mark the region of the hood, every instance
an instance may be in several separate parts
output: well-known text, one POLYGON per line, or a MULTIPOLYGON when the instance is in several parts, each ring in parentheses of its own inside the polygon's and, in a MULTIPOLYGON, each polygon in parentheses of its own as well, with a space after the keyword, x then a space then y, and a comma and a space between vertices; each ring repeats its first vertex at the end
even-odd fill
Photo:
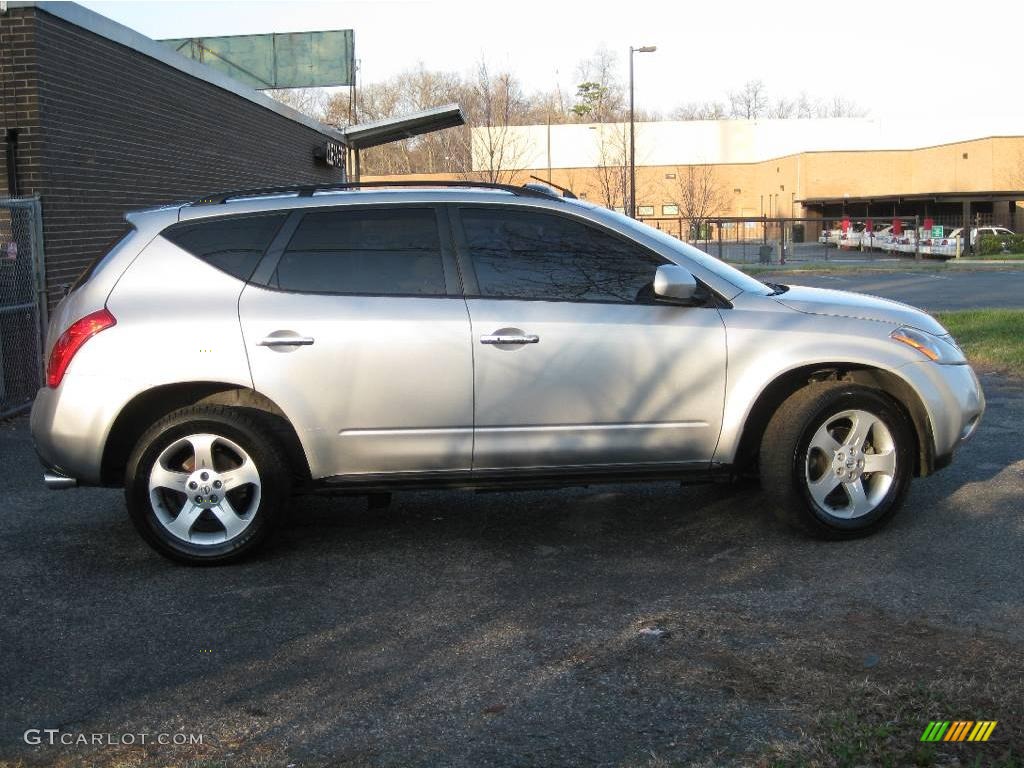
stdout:
POLYGON ((869 295, 835 290, 796 286, 790 286, 788 291, 772 298, 785 306, 804 313, 855 318, 909 326, 937 335, 944 335, 948 333, 939 322, 922 310, 903 303, 869 295))

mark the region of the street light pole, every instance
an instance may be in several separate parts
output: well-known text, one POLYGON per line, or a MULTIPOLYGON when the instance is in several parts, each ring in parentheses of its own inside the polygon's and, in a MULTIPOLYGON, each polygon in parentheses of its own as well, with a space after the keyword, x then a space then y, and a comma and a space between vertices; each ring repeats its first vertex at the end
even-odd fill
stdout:
POLYGON ((630 45, 629 52, 629 111, 630 131, 629 192, 629 198, 627 210, 628 214, 631 218, 636 218, 636 182, 635 159, 635 145, 634 90, 634 64, 633 59, 634 53, 647 53, 656 51, 656 46, 643 46, 635 48, 630 45))

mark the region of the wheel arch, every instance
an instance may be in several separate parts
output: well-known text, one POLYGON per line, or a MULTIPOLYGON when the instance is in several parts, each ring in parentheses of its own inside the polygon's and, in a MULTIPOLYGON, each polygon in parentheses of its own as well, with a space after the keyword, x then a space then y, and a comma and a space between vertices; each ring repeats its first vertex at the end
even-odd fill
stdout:
POLYGON ((162 385, 146 390, 136 395, 121 409, 113 423, 104 445, 101 467, 101 480, 103 485, 120 485, 123 481, 125 468, 131 451, 148 428, 165 415, 180 408, 198 405, 221 405, 245 409, 250 412, 256 412, 272 437, 278 441, 288 460, 297 485, 310 479, 310 471, 305 451, 295 429, 281 408, 268 397, 252 389, 229 383, 209 381, 197 381, 162 385))
POLYGON ((923 477, 932 473, 935 468, 934 442, 930 418, 923 402, 911 384, 894 372, 863 364, 831 362, 810 364, 783 372, 762 389, 747 414, 733 463, 739 473, 750 473, 755 469, 761 439, 771 417, 785 400, 795 392, 813 381, 846 381, 880 390, 897 404, 912 424, 916 455, 915 476, 923 477))

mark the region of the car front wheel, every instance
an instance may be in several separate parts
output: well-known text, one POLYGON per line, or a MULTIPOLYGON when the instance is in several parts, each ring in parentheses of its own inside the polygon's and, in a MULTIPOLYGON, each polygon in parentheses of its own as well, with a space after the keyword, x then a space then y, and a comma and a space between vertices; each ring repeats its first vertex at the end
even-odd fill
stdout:
POLYGON ((871 533, 893 516, 903 502, 913 474, 915 448, 912 427, 900 406, 879 390, 843 382, 814 382, 790 396, 772 417, 762 439, 759 458, 762 485, 778 517, 788 523, 820 537, 847 538, 871 533))
POLYGON ((157 423, 140 439, 128 463, 125 486, 127 506, 133 523, 146 541, 161 554, 178 561, 193 564, 218 564, 236 560, 256 549, 269 535, 290 492, 288 464, 274 441, 270 439, 256 416, 238 409, 219 406, 196 406, 175 411, 157 423))

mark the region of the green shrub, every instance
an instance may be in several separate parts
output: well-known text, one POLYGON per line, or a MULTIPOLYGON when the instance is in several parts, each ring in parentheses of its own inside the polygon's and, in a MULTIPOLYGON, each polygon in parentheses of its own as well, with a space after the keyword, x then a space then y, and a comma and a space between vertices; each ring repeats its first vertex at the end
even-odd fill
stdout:
POLYGON ((978 253, 983 256, 991 256, 1003 253, 1003 244, 1006 238, 995 235, 981 235, 978 245, 978 253))
POLYGON ((996 256, 1004 253, 1024 253, 1024 235, 985 235, 980 238, 978 245, 979 256, 996 256))

